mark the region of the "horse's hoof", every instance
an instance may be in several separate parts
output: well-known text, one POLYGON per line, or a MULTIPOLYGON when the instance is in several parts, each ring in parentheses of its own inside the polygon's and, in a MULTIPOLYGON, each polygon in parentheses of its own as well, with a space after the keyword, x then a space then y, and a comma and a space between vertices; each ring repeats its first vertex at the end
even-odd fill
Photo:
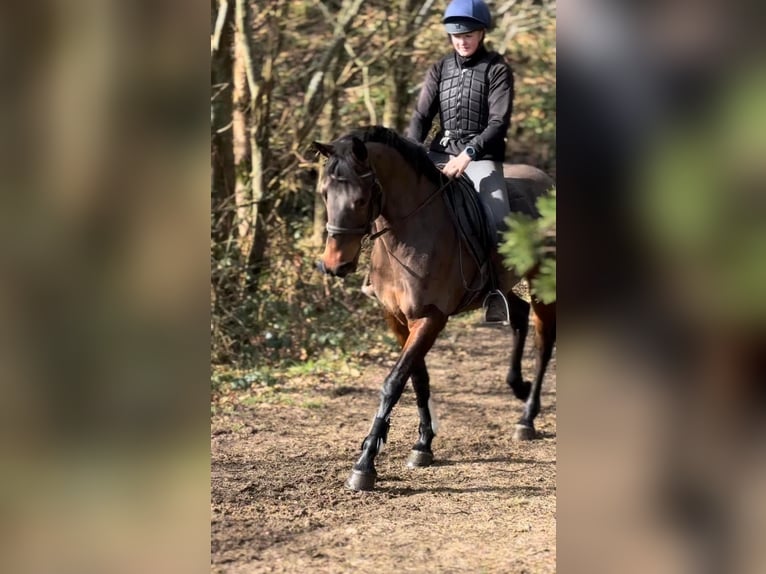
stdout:
POLYGON ((351 473, 345 484, 346 488, 355 491, 370 491, 374 489, 376 478, 376 473, 363 472, 358 470, 352 469, 351 473))
POLYGON ((520 441, 528 441, 533 440, 537 437, 534 428, 534 427, 521 424, 517 424, 513 436, 513 440, 520 441))
POLYGON ((433 454, 430 452, 421 451, 417 450, 412 450, 408 458, 407 463, 407 467, 412 468, 427 467, 432 465, 433 461, 433 454))

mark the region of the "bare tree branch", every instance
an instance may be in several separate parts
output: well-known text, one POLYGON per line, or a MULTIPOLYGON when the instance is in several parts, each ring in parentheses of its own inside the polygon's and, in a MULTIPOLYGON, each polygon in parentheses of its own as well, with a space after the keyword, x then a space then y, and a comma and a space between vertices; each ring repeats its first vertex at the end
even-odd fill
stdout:
POLYGON ((256 100, 260 89, 256 81, 255 72, 249 38, 244 26, 247 20, 246 15, 246 0, 236 0, 235 11, 235 30, 236 40, 242 47, 248 85, 252 99, 256 100))
POLYGON ((218 0, 218 10, 214 33, 211 38, 211 57, 219 49, 221 36, 225 21, 228 9, 228 0, 218 0))
POLYGON ((326 49, 322 56, 315 72, 310 82, 309 87, 304 98, 304 104, 308 113, 312 114, 317 112, 317 97, 324 75, 346 40, 346 36, 351 24, 358 13, 364 0, 344 0, 338 18, 334 31, 334 39, 330 47, 326 49))
POLYGON ((431 11, 434 1, 435 0, 425 0, 418 11, 416 16, 413 22, 412 30, 416 31, 420 29, 424 20, 427 18, 431 11))

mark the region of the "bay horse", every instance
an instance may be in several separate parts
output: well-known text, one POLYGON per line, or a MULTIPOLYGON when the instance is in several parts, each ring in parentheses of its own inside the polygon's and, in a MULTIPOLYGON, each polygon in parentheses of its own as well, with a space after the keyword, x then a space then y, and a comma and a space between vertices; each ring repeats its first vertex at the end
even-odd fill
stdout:
MULTIPOLYGON (((433 463, 432 442, 435 435, 434 415, 429 405, 430 389, 425 357, 451 315, 481 307, 481 296, 463 309, 468 289, 480 279, 478 262, 470 257, 449 215, 442 193, 447 179, 431 161, 423 147, 379 125, 351 132, 329 145, 313 141, 313 147, 328 159, 323 171, 320 190, 327 207, 327 240, 318 268, 329 275, 343 277, 356 270, 364 237, 373 237, 369 280, 372 292, 382 305, 386 322, 401 346, 401 354, 383 383, 380 404, 369 432, 362 444, 360 455, 345 486, 353 490, 373 490, 377 475, 374 462, 387 438, 392 410, 399 399, 408 379, 412 380, 419 416, 419 435, 408 460, 409 467, 427 466, 433 463)), ((514 342, 506 381, 515 396, 525 402, 524 411, 516 426, 514 440, 528 440, 535 437, 534 420, 539 413, 541 384, 555 341, 555 303, 546 305, 532 297, 537 357, 537 373, 533 383, 524 382, 521 371, 521 362, 529 321, 530 305, 510 290, 521 279, 505 268, 496 252, 491 255, 500 288, 507 296, 514 342)), ((538 168, 519 164, 504 167, 507 185, 525 187, 535 198, 554 186, 552 180, 538 168)))

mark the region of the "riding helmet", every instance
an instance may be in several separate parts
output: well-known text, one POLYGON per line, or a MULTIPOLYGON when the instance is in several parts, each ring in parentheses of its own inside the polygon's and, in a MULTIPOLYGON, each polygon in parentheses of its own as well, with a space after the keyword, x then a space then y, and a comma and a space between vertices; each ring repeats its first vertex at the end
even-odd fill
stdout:
POLYGON ((491 17, 489 9, 486 3, 482 0, 452 0, 446 9, 444 14, 443 21, 448 34, 459 34, 481 29, 489 29, 491 24, 491 17))

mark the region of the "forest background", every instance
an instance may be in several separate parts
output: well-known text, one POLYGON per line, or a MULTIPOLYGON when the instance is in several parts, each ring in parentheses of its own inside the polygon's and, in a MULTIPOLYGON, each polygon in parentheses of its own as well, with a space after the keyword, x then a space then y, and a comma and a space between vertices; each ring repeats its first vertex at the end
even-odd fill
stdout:
MULTIPOLYGON (((321 275, 313 268, 324 240, 325 208, 315 189, 322 164, 309 147, 313 140, 330 141, 357 127, 380 124, 404 133, 427 67, 452 49, 440 21, 447 2, 430 0, 258 0, 211 0, 211 349, 213 395, 261 385, 272 385, 293 373, 340 368, 394 349, 376 305, 360 293, 361 272, 342 281, 321 275)), ((494 20, 486 45, 504 55, 516 77, 514 107, 507 143, 507 161, 536 165, 556 177, 555 136, 555 1, 537 0, 488 1, 494 20)), ((367 251, 360 260, 360 270, 366 265, 367 251)))

